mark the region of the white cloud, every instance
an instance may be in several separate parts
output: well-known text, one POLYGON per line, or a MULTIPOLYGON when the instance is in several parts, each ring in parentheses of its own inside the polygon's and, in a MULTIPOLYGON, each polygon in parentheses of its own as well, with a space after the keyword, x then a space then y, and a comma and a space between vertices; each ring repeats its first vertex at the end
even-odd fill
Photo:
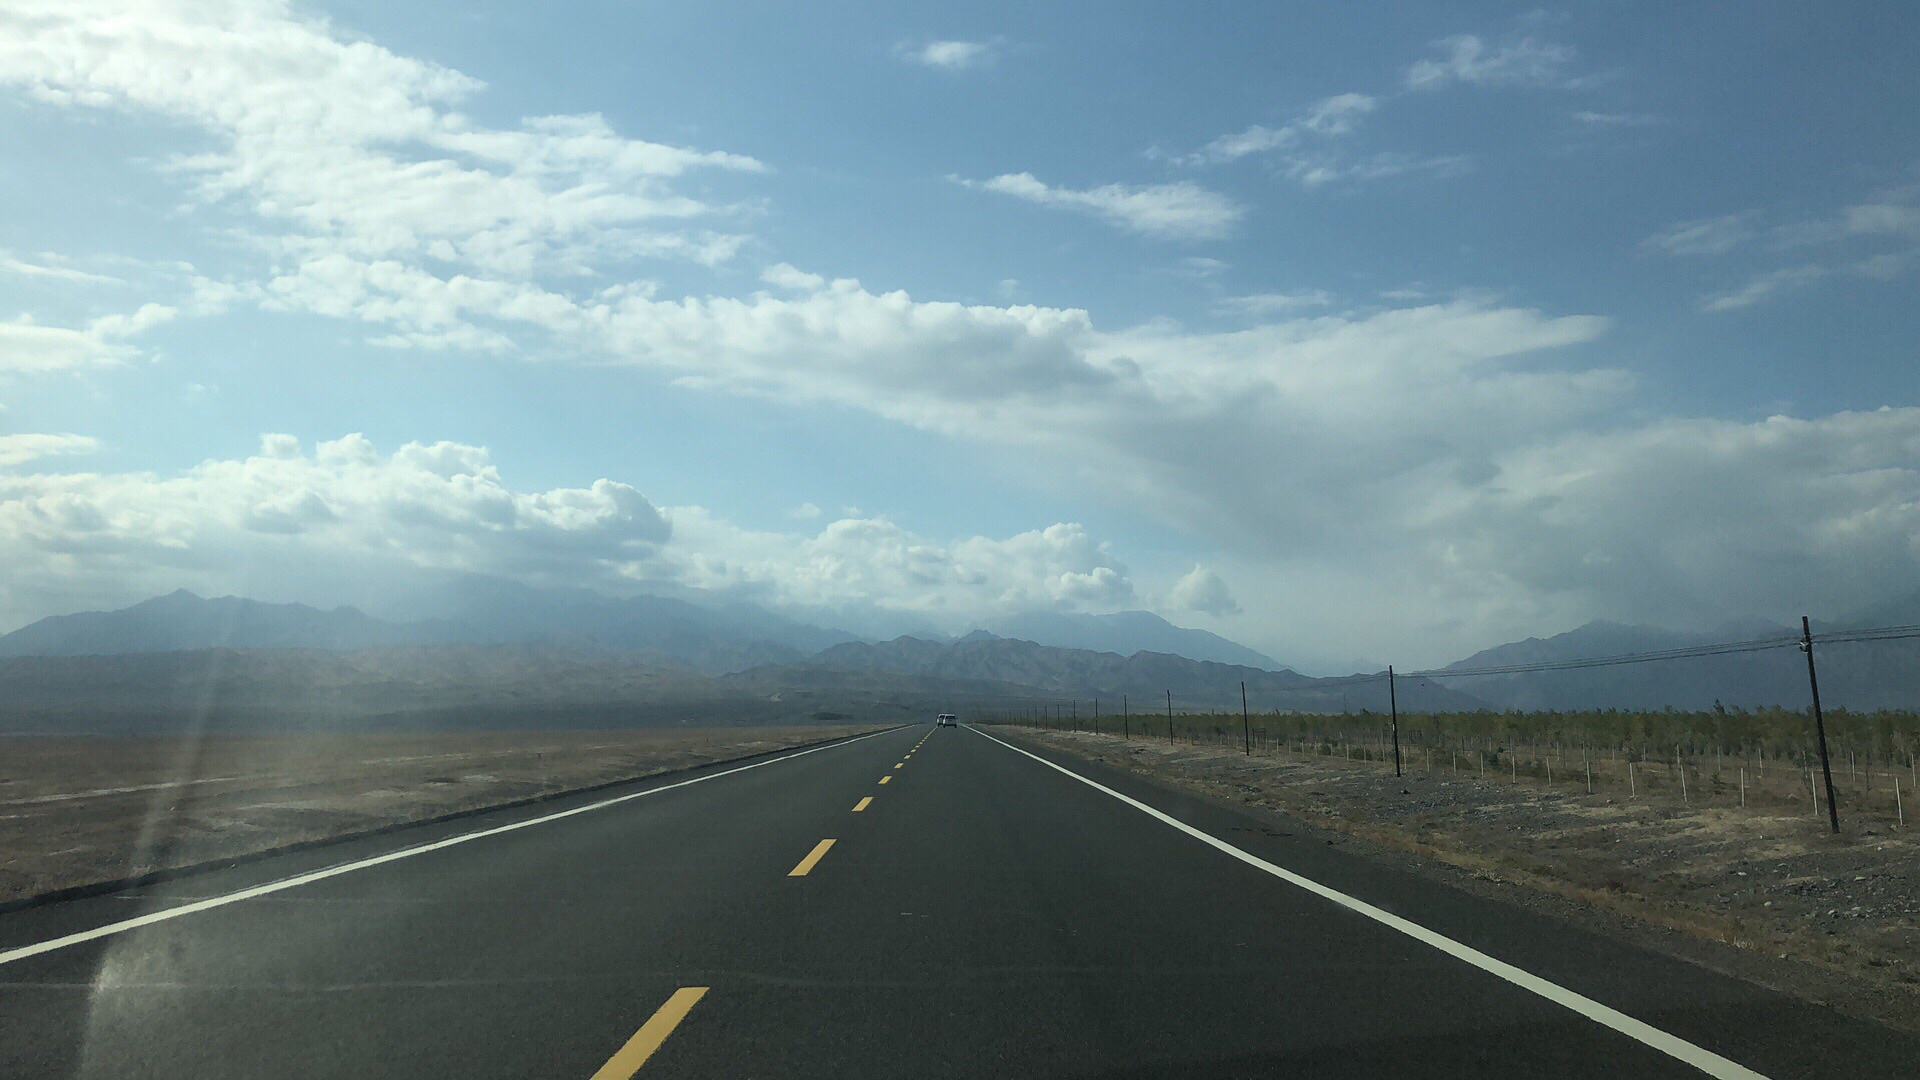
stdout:
POLYGON ((1379 108, 1379 98, 1352 92, 1324 98, 1291 122, 1276 129, 1257 124, 1239 132, 1218 137, 1194 153, 1177 159, 1180 163, 1194 166, 1226 163, 1257 154, 1276 154, 1275 172, 1308 188, 1340 182, 1365 182, 1408 174, 1455 175, 1471 167, 1466 155, 1427 156, 1384 150, 1357 156, 1338 148, 1337 137, 1351 134, 1361 119, 1379 108))
POLYGON ((1001 539, 977 536, 944 542, 917 535, 886 519, 850 516, 830 523, 815 534, 756 532, 735 526, 698 507, 668 508, 676 539, 650 570, 684 585, 726 592, 776 604, 917 614, 957 629, 988 616, 1030 610, 1106 610, 1129 602, 1135 594, 1128 573, 1107 547, 1076 524, 1059 524, 1001 539))
POLYGON ((1187 164, 1214 164, 1228 162, 1250 155, 1294 147, 1308 136, 1330 136, 1350 134, 1359 119, 1377 109, 1377 98, 1357 93, 1343 93, 1319 101, 1300 117, 1277 129, 1256 124, 1238 133, 1220 136, 1195 153, 1182 159, 1187 164))
POLYGON ((1135 232, 1153 236, 1183 239, 1217 239, 1228 235, 1243 216, 1244 208, 1225 196, 1188 182, 1135 186, 1112 184, 1085 190, 1050 186, 1028 173, 1005 174, 983 181, 955 178, 956 182, 973 189, 1000 193, 1040 205, 1094 214, 1135 232))
POLYGON ((1358 119, 1377 109, 1377 99, 1368 95, 1349 92, 1332 96, 1316 103, 1299 121, 1301 128, 1321 134, 1346 134, 1352 130, 1358 119))
POLYGON ((1571 599, 1572 607, 1682 625, 1761 611, 1785 621, 1803 611, 1838 612, 1884 595, 1888 581, 1912 580, 1920 557, 1920 409, 1906 407, 1805 419, 1777 416, 1755 423, 1725 420, 1669 419, 1619 431, 1576 433, 1502 456, 1500 483, 1436 499, 1431 511, 1436 536, 1447 536, 1448 557, 1508 594, 1571 599))
POLYGON ((936 40, 920 44, 901 43, 896 50, 901 57, 924 66, 947 70, 963 70, 983 66, 992 62, 997 52, 992 42, 956 40, 936 40))
POLYGON ((1787 248, 1842 243, 1853 240, 1920 237, 1920 205, 1913 204, 1920 191, 1908 189, 1884 194, 1874 201, 1848 205, 1832 216, 1783 224, 1772 229, 1773 239, 1778 246, 1787 248))
POLYGON ((45 434, 24 433, 0 435, 0 467, 9 467, 22 464, 36 459, 60 455, 92 452, 98 448, 98 441, 91 437, 73 434, 45 434))
POLYGON ((765 269, 761 275, 762 281, 777 288, 792 290, 807 291, 817 290, 826 284, 826 279, 820 275, 801 271, 784 262, 765 269))
POLYGON ((0 80, 54 105, 135 111, 198 127, 213 139, 212 150, 172 158, 166 167, 210 203, 242 203, 265 223, 288 231, 273 241, 289 252, 341 251, 364 257, 428 255, 496 272, 526 273, 539 266, 570 271, 598 259, 669 255, 712 260, 728 253, 728 239, 684 226, 716 208, 670 189, 666 182, 694 169, 760 171, 761 164, 748 156, 685 149, 620 136, 598 114, 533 117, 514 129, 488 128, 456 110, 483 85, 461 73, 337 35, 326 21, 296 16, 272 0, 235 0, 215 6, 130 0, 84 8, 59 0, 22 0, 0 15, 0 80))
POLYGON ((1202 613, 1218 616, 1239 614, 1241 610, 1223 579, 1211 569, 1196 564, 1192 570, 1177 581, 1170 594, 1170 605, 1177 610, 1202 613))
MULTIPOLYGON (((393 53, 271 4, 234 1, 219 9, 125 3, 114 18, 86 19, 61 3, 18 3, 0 18, 0 81, 62 107, 124 110, 200 131, 209 148, 168 165, 215 214, 252 222, 263 268, 249 280, 192 280, 186 297, 65 327, 0 321, 0 365, 17 372, 129 360, 140 335, 168 318, 240 302, 349 320, 390 346, 533 352, 542 345, 591 362, 643 366, 695 387, 804 405, 827 402, 1032 457, 1049 477, 1194 532, 1248 609, 1308 611, 1314 637, 1414 661, 1452 659, 1465 644, 1610 612, 1637 619, 1774 609, 1807 580, 1827 587, 1815 610, 1837 610, 1914 571, 1913 410, 1747 423, 1668 418, 1635 397, 1632 377, 1594 356, 1608 320, 1517 308, 1486 297, 1382 294, 1400 307, 1337 313, 1309 291, 1227 300, 1268 321, 1232 332, 1202 333, 1174 324, 1098 325, 1085 310, 930 301, 774 264, 752 295, 670 297, 630 272, 609 286, 601 263, 658 256, 722 262, 740 251, 721 196, 683 192, 680 178, 761 170, 755 159, 632 140, 592 114, 489 127, 458 111, 483 88, 465 75, 393 53)), ((16 572, 0 583, 0 613, 44 613, 186 585, 246 592, 245 581, 379 581, 425 569, 473 570, 590 585, 673 579, 803 604, 869 604, 954 619, 1015 605, 1105 608, 1135 595, 1128 569, 1080 527, 1064 524, 1004 538, 932 539, 861 512, 788 534, 740 530, 695 507, 658 512, 634 489, 611 481, 534 493, 513 490, 479 447, 412 444, 385 456, 355 437, 312 447, 274 436, 257 455, 168 475, 74 473, 0 477, 0 542, 16 572)), ((971 186, 1093 215, 1145 234, 1202 238, 1228 234, 1244 211, 1225 196, 1191 184, 1059 188, 1013 173, 971 186)), ((1304 184, 1465 168, 1465 159, 1322 153, 1366 112, 1356 105, 1306 113, 1274 168, 1304 184)), ((1563 84, 1570 52, 1530 40, 1499 47, 1451 42, 1424 83, 1563 84)), ((1906 241, 1912 201, 1893 193, 1865 198, 1824 220, 1820 243, 1906 241)), ((1911 264, 1907 249, 1837 254, 1812 274, 1887 276, 1911 264)), ((1225 264, 1194 259, 1187 272, 1217 275, 1225 264)))
POLYGON ((1407 87, 1418 90, 1433 90, 1457 83, 1485 85, 1551 86, 1561 82, 1563 69, 1574 59, 1575 51, 1570 47, 1527 36, 1502 46, 1490 46, 1477 36, 1463 34, 1446 38, 1434 44, 1444 55, 1437 59, 1421 59, 1408 69, 1405 79, 1407 87))
POLYGON ((1231 264, 1220 259, 1200 256, 1191 256, 1178 259, 1176 273, 1202 280, 1218 276, 1231 268, 1231 264))
POLYGON ((1737 288, 1705 298, 1701 306, 1707 312, 1723 312, 1741 309, 1791 293, 1825 279, 1841 275, 1882 281, 1889 280, 1906 272, 1920 260, 1920 249, 1910 249, 1833 263, 1811 263, 1781 268, 1758 275, 1737 288))
MULTIPOLYGON (((795 533, 744 530, 696 506, 658 510, 632 486, 603 478, 585 487, 526 492, 512 488, 485 448, 448 442, 409 443, 386 455, 359 434, 306 446, 290 435, 268 434, 251 457, 208 461, 178 474, 0 474, 0 545, 13 571, 0 584, 0 622, 15 623, 69 608, 79 597, 118 605, 183 586, 215 592, 259 592, 329 604, 346 595, 366 597, 434 570, 493 574, 535 583, 582 584, 616 590, 668 583, 781 604, 915 613, 957 628, 990 615, 1035 609, 1108 610, 1134 599, 1127 568, 1079 524, 1058 524, 1002 538, 969 536, 943 542, 918 535, 884 518, 851 516, 795 533)), ((0 465, 93 447, 85 436, 0 436, 0 465)), ((806 503, 795 517, 819 518, 820 509, 806 503)))
POLYGON ((1730 214, 1675 224, 1641 242, 1643 248, 1678 255, 1723 255, 1753 238, 1753 229, 1744 214, 1730 214))
POLYGON ((1412 174, 1424 174, 1437 177, 1457 176, 1471 169, 1473 160, 1465 155, 1423 156, 1393 152, 1383 152, 1348 161, 1329 155, 1300 155, 1287 158, 1281 169, 1282 174, 1308 188, 1344 181, 1371 181, 1412 174))
POLYGON ((1585 125, 1600 128, 1618 128, 1655 126, 1663 122, 1659 116, 1648 114, 1624 113, 1612 113, 1587 110, 1579 110, 1571 113, 1571 118, 1585 125))
MULTIPOLYGON (((1886 281, 1905 273, 1920 260, 1920 186, 1890 189, 1829 214, 1776 224, 1763 231, 1769 242, 1761 250, 1775 253, 1794 252, 1801 261, 1752 274, 1742 284, 1707 295, 1699 305, 1705 312, 1731 312, 1785 296, 1827 279, 1848 278, 1886 281)), ((1680 255, 1726 254, 1764 235, 1753 213, 1739 213, 1676 224, 1641 243, 1645 249, 1680 255)))
POLYGON ((44 255, 37 261, 23 260, 0 250, 0 273, 59 282, 67 284, 120 286, 128 283, 122 278, 85 271, 64 264, 59 260, 44 255))
POLYGON ((1827 276, 1830 272, 1827 268, 1815 265, 1804 265, 1773 270, 1753 278, 1738 288, 1708 297, 1702 301, 1702 309, 1709 312, 1724 312, 1744 308, 1800 288, 1827 276))
POLYGON ((1220 298, 1211 305, 1218 312, 1257 317, 1292 313, 1307 308, 1330 306, 1334 299, 1332 294, 1323 290, 1310 290, 1297 293, 1269 293, 1220 298))
POLYGON ((0 613, 18 618, 47 612, 48 596, 113 596, 126 600, 184 585, 242 591, 249 577, 281 589, 309 579, 331 585, 401 580, 424 569, 470 571, 577 584, 618 580, 628 564, 651 557, 670 536, 666 520, 633 487, 607 480, 532 494, 512 491, 483 448, 452 443, 410 443, 385 456, 358 434, 316 444, 309 453, 290 435, 267 435, 256 456, 209 461, 172 477, 148 473, 0 475, 0 541, 15 571, 0 586, 0 613))
POLYGON ((171 306, 149 303, 130 313, 99 316, 80 328, 42 325, 28 316, 0 322, 0 372, 30 373, 54 371, 90 365, 124 362, 139 354, 126 340, 174 318, 179 311, 171 306))
POLYGON ((1854 236, 1866 236, 1887 234, 1912 236, 1920 235, 1920 206, 1886 202, 1850 206, 1843 212, 1844 226, 1847 233, 1854 236))

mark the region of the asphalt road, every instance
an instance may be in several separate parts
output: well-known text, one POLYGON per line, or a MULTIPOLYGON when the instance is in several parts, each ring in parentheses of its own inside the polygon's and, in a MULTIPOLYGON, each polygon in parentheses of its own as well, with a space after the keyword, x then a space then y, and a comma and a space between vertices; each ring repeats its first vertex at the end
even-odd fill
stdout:
POLYGON ((326 849, 139 890, 0 916, 0 1077, 902 1077, 1913 1076, 1920 1073, 1917 1040, 1435 883, 1211 803, 1047 753, 1074 776, 977 730, 914 727, 792 755, 326 849))

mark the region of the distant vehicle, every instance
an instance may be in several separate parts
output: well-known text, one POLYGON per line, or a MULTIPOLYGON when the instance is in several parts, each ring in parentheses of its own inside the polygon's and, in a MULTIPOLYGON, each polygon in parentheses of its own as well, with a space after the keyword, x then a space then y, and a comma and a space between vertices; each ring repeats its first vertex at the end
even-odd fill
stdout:
POLYGON ((943 714, 938 715, 936 722, 936 726, 957 726, 957 717, 953 714, 943 714))

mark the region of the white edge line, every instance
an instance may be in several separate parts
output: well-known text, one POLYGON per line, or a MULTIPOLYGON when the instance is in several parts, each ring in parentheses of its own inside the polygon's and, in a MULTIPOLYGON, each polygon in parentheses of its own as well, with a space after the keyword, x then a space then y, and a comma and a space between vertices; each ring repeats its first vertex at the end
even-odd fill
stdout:
POLYGON ((0 952, 1 965, 198 912, 208 910, 402 859, 624 803, 632 800, 858 742, 890 732, 880 731, 660 786, 521 821, 443 839, 305 873, 227 894, 208 898, 0 952))
POLYGON ((1251 854, 1133 798, 969 725, 963 725, 981 736, 1032 759, 1116 799, 1247 864, 1373 920, 1642 1043, 1711 1076, 1733 1080, 1768 1080, 1764 1075, 1596 1001, 1392 913, 1251 854))

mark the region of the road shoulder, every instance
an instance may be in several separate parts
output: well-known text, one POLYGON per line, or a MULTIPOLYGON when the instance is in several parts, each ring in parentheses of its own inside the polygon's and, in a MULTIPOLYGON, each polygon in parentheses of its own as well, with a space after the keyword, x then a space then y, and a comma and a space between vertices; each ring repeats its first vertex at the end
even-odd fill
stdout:
POLYGON ((1178 761, 1143 752, 1111 738, 994 727, 993 734, 1071 764, 1104 783, 1122 779, 1178 799, 1192 799, 1250 820, 1249 830, 1283 832, 1473 895, 1502 902, 1626 944, 1656 952, 1859 1019, 1920 1033, 1920 993, 1889 979, 1867 978, 1781 952, 1781 945, 1769 942, 1767 950, 1738 947, 1715 937, 1725 921, 1693 919, 1630 895, 1607 894, 1604 907, 1591 902, 1588 893, 1546 873, 1527 873, 1492 864, 1480 853, 1443 847, 1432 834, 1379 818, 1361 820, 1315 812, 1309 807, 1287 804, 1243 774, 1220 777, 1181 768, 1178 761))

